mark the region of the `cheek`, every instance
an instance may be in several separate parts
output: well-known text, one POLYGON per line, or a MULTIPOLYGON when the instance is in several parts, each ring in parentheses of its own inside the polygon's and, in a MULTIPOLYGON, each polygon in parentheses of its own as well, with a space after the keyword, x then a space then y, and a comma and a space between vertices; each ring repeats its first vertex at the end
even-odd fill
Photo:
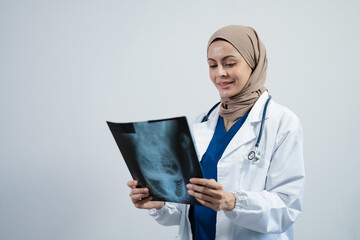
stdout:
POLYGON ((246 70, 248 69, 242 69, 244 70, 239 69, 233 72, 233 76, 238 79, 240 85, 245 85, 247 81, 248 80, 250 75, 249 71, 246 70))
POLYGON ((212 82, 214 83, 215 81, 215 75, 214 71, 209 70, 209 76, 212 82))

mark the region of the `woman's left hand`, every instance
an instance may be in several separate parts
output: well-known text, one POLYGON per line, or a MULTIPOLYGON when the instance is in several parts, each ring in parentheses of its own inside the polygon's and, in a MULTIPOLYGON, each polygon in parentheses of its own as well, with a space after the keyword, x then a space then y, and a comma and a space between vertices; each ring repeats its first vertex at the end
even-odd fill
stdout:
POLYGON ((186 186, 188 189, 188 194, 196 198, 196 200, 205 206, 211 208, 216 211, 223 210, 231 210, 235 207, 235 203, 236 199, 233 193, 225 191, 222 185, 213 179, 195 178, 191 178, 190 183, 186 186))

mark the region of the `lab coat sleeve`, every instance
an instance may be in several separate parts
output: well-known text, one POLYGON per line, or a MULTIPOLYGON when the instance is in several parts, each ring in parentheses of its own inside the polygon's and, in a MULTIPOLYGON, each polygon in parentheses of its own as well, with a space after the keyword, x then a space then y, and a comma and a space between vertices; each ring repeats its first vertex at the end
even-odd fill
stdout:
POLYGON ((168 203, 166 202, 164 206, 160 209, 151 209, 148 211, 150 216, 151 216, 160 224, 166 226, 178 225, 180 224, 181 214, 181 209, 178 204, 174 203, 168 203))
POLYGON ((302 202, 305 172, 304 171, 303 155, 302 136, 302 131, 300 126, 296 129, 292 129, 280 136, 278 143, 272 155, 271 161, 266 178, 265 190, 260 192, 256 192, 240 190, 233 192, 236 199, 236 204, 234 209, 230 211, 224 211, 225 215, 229 218, 236 224, 255 231, 263 233, 281 233, 287 230, 295 221, 300 214, 302 209, 302 202))

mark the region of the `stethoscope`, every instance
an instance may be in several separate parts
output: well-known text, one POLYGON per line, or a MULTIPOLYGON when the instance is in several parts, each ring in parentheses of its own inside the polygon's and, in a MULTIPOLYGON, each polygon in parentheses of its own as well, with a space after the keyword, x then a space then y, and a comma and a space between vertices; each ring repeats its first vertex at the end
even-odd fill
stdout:
MULTIPOLYGON (((254 148, 248 155, 248 160, 252 162, 252 164, 259 164, 261 158, 261 154, 258 148, 260 143, 265 121, 266 113, 268 106, 269 103, 272 97, 272 96, 269 95, 269 96, 264 106, 264 108, 261 123, 259 134, 254 148)), ((207 121, 209 117, 212 112, 221 102, 219 102, 215 104, 203 118, 201 122, 203 122, 202 123, 207 121)))

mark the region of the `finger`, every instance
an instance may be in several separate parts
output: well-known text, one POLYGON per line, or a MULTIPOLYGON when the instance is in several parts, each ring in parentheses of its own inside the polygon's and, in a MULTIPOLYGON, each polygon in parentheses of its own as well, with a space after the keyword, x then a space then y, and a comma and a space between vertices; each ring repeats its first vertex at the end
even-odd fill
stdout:
POLYGON ((214 198, 218 198, 217 199, 221 197, 221 192, 220 194, 219 190, 215 190, 210 188, 199 185, 191 184, 187 184, 186 187, 190 190, 203 194, 205 194, 214 198))
POLYGON ((200 178, 191 178, 190 181, 190 183, 198 185, 201 185, 209 188, 216 189, 221 189, 222 187, 222 185, 217 182, 213 179, 208 180, 210 179, 200 178))
POLYGON ((217 205, 207 201, 200 199, 196 198, 196 200, 204 206, 212 209, 215 211, 219 211, 220 210, 218 206, 217 205))
POLYGON ((150 196, 149 195, 148 193, 146 194, 138 194, 132 195, 130 196, 131 200, 135 203, 141 201, 141 200, 146 198, 150 196))
POLYGON ((138 182, 137 180, 132 180, 127 182, 127 186, 131 188, 135 188, 137 186, 138 182))
POLYGON ((212 208, 213 205, 210 203, 201 199, 197 199, 196 197, 196 200, 204 206, 207 207, 212 208))
POLYGON ((187 184, 186 187, 190 190, 195 191, 193 192, 198 192, 204 194, 208 194, 211 189, 210 189, 206 187, 201 185, 191 184, 187 184))
POLYGON ((149 195, 149 191, 148 188, 133 188, 130 193, 129 195, 132 196, 136 195, 140 195, 144 194, 147 195, 145 194, 149 195))
POLYGON ((134 203, 135 207, 140 208, 138 209, 143 209, 148 207, 149 203, 148 202, 152 200, 152 197, 150 196, 147 197, 137 201, 138 202, 134 203))
POLYGON ((212 203, 212 204, 216 202, 217 200, 217 198, 215 198, 212 196, 206 195, 208 194, 204 194, 197 192, 196 192, 192 190, 188 190, 188 194, 196 198, 197 199, 208 202, 208 203, 212 203))

